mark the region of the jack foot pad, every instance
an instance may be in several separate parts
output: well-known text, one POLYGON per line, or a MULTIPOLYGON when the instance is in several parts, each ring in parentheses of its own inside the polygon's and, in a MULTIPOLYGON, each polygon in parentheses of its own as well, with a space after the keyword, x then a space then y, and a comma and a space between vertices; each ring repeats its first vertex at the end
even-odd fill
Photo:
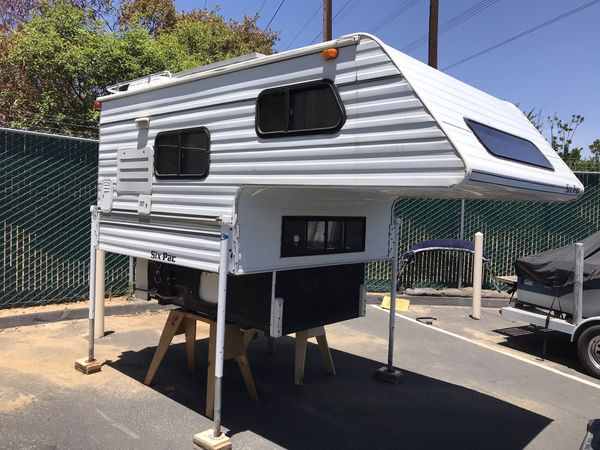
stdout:
POLYGON ((403 374, 400 370, 394 369, 390 372, 386 366, 379 368, 375 373, 375 378, 389 383, 398 384, 401 379, 403 374))
POLYGON ((230 450, 232 447, 231 443, 231 439, 223 433, 215 439, 212 428, 203 432, 197 434, 193 436, 193 446, 194 450, 230 450))
POLYGON ((82 358, 75 361, 75 369, 87 375, 100 371, 103 363, 99 360, 95 359, 90 361, 86 358, 82 358))

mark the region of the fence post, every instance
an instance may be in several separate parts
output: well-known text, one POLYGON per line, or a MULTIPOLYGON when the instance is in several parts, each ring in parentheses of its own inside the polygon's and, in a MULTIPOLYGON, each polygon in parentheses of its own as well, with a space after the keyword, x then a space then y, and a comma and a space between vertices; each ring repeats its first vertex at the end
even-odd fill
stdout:
MULTIPOLYGON (((462 289, 463 279, 462 279, 464 268, 464 253, 460 252, 459 257, 458 274, 457 285, 458 289, 462 289)), ((461 199, 460 223, 460 229, 459 238, 464 241, 464 227, 465 205, 465 200, 461 199)))
POLYGON ((482 276, 483 239, 483 234, 480 232, 476 232, 474 239, 474 245, 473 278, 472 314, 471 317, 474 319, 479 320, 481 316, 481 298, 482 276))
POLYGON ((134 288, 135 274, 135 266, 134 257, 130 256, 129 258, 128 265, 128 287, 129 291, 133 297, 134 288))
POLYGON ((574 295, 573 306, 573 324, 578 325, 582 320, 582 306, 583 286, 584 264, 584 247, 582 243, 575 243, 575 260, 574 283, 573 291, 574 295))
POLYGON ((96 275, 95 292, 95 309, 94 332, 94 337, 99 338, 104 337, 105 331, 105 255, 105 251, 97 249, 96 252, 96 266, 95 270, 96 275))

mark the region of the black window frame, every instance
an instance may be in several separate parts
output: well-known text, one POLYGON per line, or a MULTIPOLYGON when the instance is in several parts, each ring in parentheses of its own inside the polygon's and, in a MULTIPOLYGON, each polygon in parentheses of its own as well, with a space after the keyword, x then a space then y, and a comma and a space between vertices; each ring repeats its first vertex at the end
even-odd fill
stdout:
POLYGON ((479 142, 485 148, 488 153, 497 158, 511 161, 550 171, 554 171, 555 170, 552 164, 540 149, 531 141, 522 137, 498 129, 471 119, 465 117, 464 119, 467 125, 479 142), (494 131, 511 137, 517 140, 523 141, 527 143, 546 161, 547 165, 539 164, 529 161, 512 157, 497 153, 494 149, 490 148, 480 137, 477 132, 471 124, 475 124, 490 129, 494 131))
POLYGON ((210 130, 204 126, 198 127, 186 128, 161 132, 156 135, 154 142, 154 159, 153 157, 154 174, 157 179, 186 179, 203 180, 207 178, 209 174, 211 160, 210 156, 211 140, 210 130), (207 146, 206 150, 200 149, 196 150, 204 152, 207 154, 207 162, 205 174, 181 174, 181 151, 182 147, 181 143, 183 134, 190 133, 197 133, 202 132, 206 134, 207 140, 207 146), (177 174, 160 174, 157 169, 157 163, 159 148, 159 137, 178 135, 178 143, 179 161, 177 174))
POLYGON ((346 122, 347 116, 346 111, 336 86, 332 80, 326 79, 321 80, 282 86, 267 89, 260 92, 257 98, 255 106, 255 129, 258 136, 262 138, 275 138, 279 137, 318 134, 329 133, 334 133, 340 130, 346 122), (336 125, 332 127, 315 128, 295 130, 289 130, 291 119, 289 104, 289 93, 292 91, 300 90, 312 87, 313 86, 328 86, 336 101, 340 114, 340 119, 336 125), (288 117, 286 129, 279 131, 269 131, 263 132, 260 128, 260 99, 266 95, 282 91, 285 93, 285 104, 288 111, 288 117))
POLYGON ((322 255, 357 253, 364 252, 366 247, 366 216, 282 216, 280 256, 281 258, 322 255), (323 249, 311 250, 306 248, 309 240, 306 240, 304 248, 299 251, 289 251, 285 244, 286 221, 304 221, 305 235, 308 236, 307 228, 309 222, 325 222, 325 227, 323 243, 323 249), (362 225, 361 246, 357 249, 344 249, 347 237, 346 233, 347 221, 360 222, 362 225), (339 222, 344 221, 342 244, 342 249, 327 249, 328 237, 328 222, 339 222))

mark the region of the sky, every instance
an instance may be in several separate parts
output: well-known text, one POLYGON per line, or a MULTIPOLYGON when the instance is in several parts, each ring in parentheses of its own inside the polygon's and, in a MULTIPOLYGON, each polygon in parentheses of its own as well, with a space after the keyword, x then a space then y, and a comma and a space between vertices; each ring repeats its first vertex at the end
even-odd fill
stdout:
MULTIPOLYGON (((589 155, 588 145, 600 136, 600 0, 582 10, 473 59, 445 70, 446 67, 576 8, 588 4, 591 0, 440 0, 439 22, 440 30, 453 18, 475 6, 475 14, 441 34, 439 38, 438 67, 450 75, 497 97, 520 105, 523 110, 541 109, 544 116, 555 115, 567 120, 574 114, 581 114, 586 118, 575 134, 574 144, 584 148, 584 155, 589 155)), ((428 28, 429 0, 333 0, 333 37, 356 32, 371 32, 388 44, 422 61, 427 62, 427 44, 416 47, 412 43, 426 35, 428 28)), ((177 10, 186 10, 205 6, 210 9, 216 4, 220 4, 220 13, 226 18, 238 19, 261 12, 258 24, 263 29, 270 23, 269 28, 280 33, 280 39, 275 46, 277 52, 305 46, 322 40, 322 0, 282 0, 252 0, 175 0, 177 10)))

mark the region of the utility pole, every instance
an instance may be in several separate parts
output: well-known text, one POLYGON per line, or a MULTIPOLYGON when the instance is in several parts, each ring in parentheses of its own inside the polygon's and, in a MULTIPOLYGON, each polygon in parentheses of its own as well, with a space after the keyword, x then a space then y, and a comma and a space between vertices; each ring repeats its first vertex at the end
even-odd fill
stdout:
POLYGON ((432 68, 437 68, 437 64, 438 36, 438 22, 439 4, 439 0, 430 0, 429 30, 429 42, 428 63, 432 68))
POLYGON ((328 41, 332 39, 332 0, 324 0, 323 13, 323 41, 328 41))

